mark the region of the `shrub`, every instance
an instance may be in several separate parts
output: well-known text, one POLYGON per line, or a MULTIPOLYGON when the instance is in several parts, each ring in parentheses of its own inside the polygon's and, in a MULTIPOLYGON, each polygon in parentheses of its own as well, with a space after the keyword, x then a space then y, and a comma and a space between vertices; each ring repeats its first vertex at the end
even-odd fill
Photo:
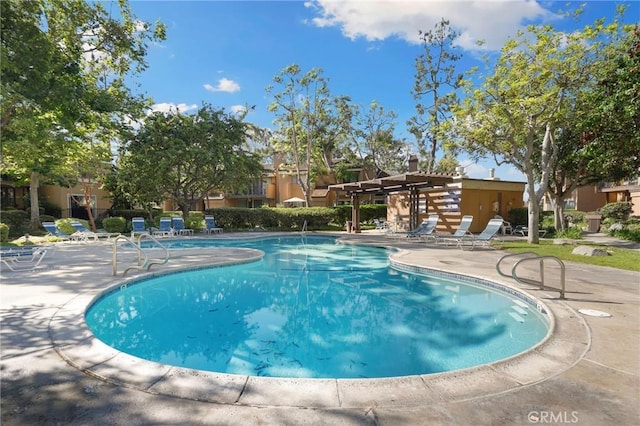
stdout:
POLYGON ((28 232, 30 218, 29 214, 25 211, 21 210, 13 210, 9 211, 4 211, 0 212, 2 218, 2 222, 6 224, 9 228, 9 237, 14 237, 16 238, 23 235, 28 232))
POLYGON ((112 233, 126 233, 127 222, 124 217, 108 217, 103 219, 102 224, 105 231, 112 233))
POLYGON ((569 221, 574 224, 582 223, 586 221, 585 220, 586 213, 581 211, 575 210, 564 210, 565 218, 569 218, 569 221))
POLYGON ((510 209, 507 215, 508 216, 508 220, 513 227, 520 225, 524 225, 524 226, 528 225, 528 208, 524 207, 520 208, 514 208, 510 209))
POLYGON ((76 232, 74 227, 71 224, 72 221, 78 221, 77 219, 67 218, 63 219, 60 219, 55 222, 59 229, 63 232, 69 235, 70 235, 76 232))
POLYGON ((555 236, 557 238, 579 239, 582 239, 582 232, 581 228, 573 226, 566 228, 566 230, 557 232, 555 236))
POLYGON ((605 219, 610 218, 620 220, 626 220, 632 212, 632 204, 629 202, 616 202, 612 203, 608 203, 600 209, 600 213, 605 219))
POLYGON ((9 226, 4 223, 0 222, 0 243, 7 243, 9 238, 9 226))

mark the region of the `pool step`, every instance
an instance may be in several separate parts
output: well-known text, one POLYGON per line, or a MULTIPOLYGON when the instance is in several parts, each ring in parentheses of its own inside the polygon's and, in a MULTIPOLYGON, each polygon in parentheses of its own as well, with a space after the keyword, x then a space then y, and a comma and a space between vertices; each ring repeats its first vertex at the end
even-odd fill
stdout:
POLYGON ((512 318, 518 322, 523 323, 526 321, 519 315, 514 312, 509 312, 509 314, 512 318))

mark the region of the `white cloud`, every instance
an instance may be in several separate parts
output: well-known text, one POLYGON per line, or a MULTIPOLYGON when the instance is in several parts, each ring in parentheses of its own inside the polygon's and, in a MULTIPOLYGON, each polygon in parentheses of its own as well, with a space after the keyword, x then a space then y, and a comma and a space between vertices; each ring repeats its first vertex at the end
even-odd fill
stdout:
POLYGON ((535 1, 529 0, 456 1, 434 0, 403 1, 399 0, 373 1, 353 0, 313 0, 305 3, 306 6, 316 10, 319 16, 312 19, 312 24, 322 28, 335 26, 340 27, 343 35, 353 40, 362 37, 369 41, 383 40, 394 36, 412 43, 419 43, 418 30, 429 31, 443 18, 448 19, 452 27, 461 33, 456 43, 466 49, 477 49, 476 40, 485 40, 484 49, 499 49, 508 37, 512 37, 530 21, 543 18, 552 19, 555 15, 535 1))
POLYGON ((220 78, 216 87, 208 83, 202 86, 208 91, 215 92, 221 92, 232 93, 240 91, 240 85, 236 82, 232 80, 225 78, 220 78))
POLYGON ((245 112, 247 109, 248 108, 244 105, 232 105, 230 108, 231 111, 235 114, 239 114, 245 112))
POLYGON ((170 113, 174 113, 177 111, 184 113, 190 111, 195 110, 199 107, 195 104, 190 104, 190 105, 183 103, 176 104, 174 103, 158 103, 153 105, 152 104, 149 114, 155 112, 170 113))

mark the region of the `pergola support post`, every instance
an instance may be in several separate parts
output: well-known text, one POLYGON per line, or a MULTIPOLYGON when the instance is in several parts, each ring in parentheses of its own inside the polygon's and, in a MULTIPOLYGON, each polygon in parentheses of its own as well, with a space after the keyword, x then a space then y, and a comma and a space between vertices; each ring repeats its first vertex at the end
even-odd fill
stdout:
POLYGON ((419 190, 413 187, 410 191, 409 197, 410 219, 410 229, 412 230, 417 228, 419 219, 419 190))
POLYGON ((361 233, 360 224, 360 213, 359 198, 356 193, 351 193, 352 209, 352 232, 357 233, 361 233))

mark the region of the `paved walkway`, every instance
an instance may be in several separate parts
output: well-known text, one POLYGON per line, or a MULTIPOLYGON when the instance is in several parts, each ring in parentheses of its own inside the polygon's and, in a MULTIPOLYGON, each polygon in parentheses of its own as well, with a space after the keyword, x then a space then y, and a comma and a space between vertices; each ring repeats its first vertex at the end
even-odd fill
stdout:
MULTIPOLYGON (((553 337, 530 353, 488 366, 451 373, 384 380, 292 380, 233 377, 172 368, 117 354, 100 344, 87 331, 82 318, 83 309, 97 293, 120 282, 112 276, 111 247, 105 243, 88 244, 63 244, 45 260, 45 268, 32 273, 1 271, 2 354, 1 417, 2 425, 64 424, 141 425, 152 424, 263 425, 334 424, 523 425, 532 424, 631 425, 640 423, 640 273, 571 263, 567 264, 567 300, 559 300, 556 294, 526 286, 517 286, 545 303, 556 319, 553 337), (599 317, 580 314, 581 308, 605 312, 612 317, 599 317)), ((495 264, 504 252, 488 249, 461 251, 368 232, 360 235, 340 234, 346 240, 358 243, 395 246, 401 249, 392 259, 398 264, 454 271, 514 286, 513 282, 496 274, 495 264)), ((171 261, 155 270, 207 263, 236 261, 256 253, 231 249, 173 251, 171 261)), ((227 234, 211 238, 235 238, 227 234)))

